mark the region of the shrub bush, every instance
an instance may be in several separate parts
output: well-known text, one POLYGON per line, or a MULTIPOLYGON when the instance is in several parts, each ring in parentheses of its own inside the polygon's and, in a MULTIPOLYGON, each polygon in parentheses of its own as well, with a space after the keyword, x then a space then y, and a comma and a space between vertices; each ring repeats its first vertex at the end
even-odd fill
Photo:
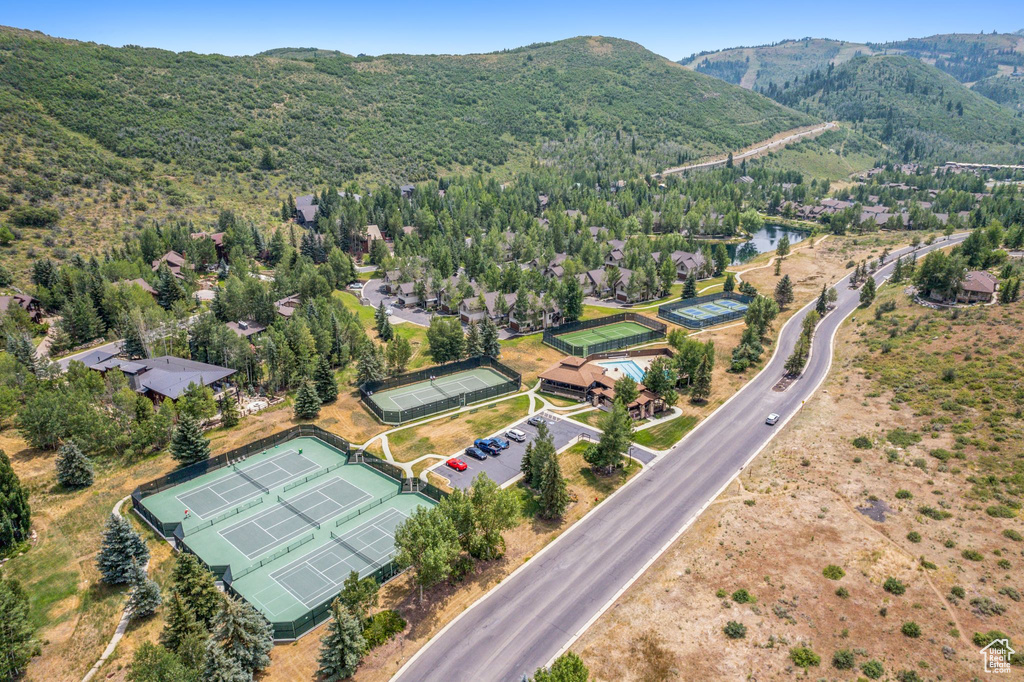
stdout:
POLYGON ((894 577, 888 577, 884 583, 883 588, 885 591, 897 596, 905 594, 906 589, 905 585, 899 580, 894 577))
POLYGON ((1005 529, 1002 534, 1005 537, 1014 541, 1020 542, 1020 541, 1024 540, 1024 535, 1015 530, 1011 529, 1005 529))
POLYGON ((840 670, 848 670, 853 668, 855 663, 854 654, 848 650, 842 649, 836 651, 833 656, 832 663, 833 667, 840 670))
POLYGON ((903 489, 899 489, 895 494, 896 499, 912 499, 913 495, 910 491, 903 489))
POLYGON ((994 641, 1000 639, 1005 639, 1009 640, 1009 637, 1001 631, 997 630, 992 630, 986 633, 975 633, 972 637, 972 641, 975 646, 982 648, 994 641))
POLYGON ((734 621, 729 621, 723 628, 724 634, 731 639, 740 639, 746 637, 747 629, 744 624, 734 621))
POLYGON ((861 669, 862 673, 869 679, 880 679, 884 674, 884 666, 878 661, 873 659, 862 664, 861 669))
POLYGON ((957 598, 962 599, 966 597, 966 592, 964 588, 960 586, 953 586, 950 591, 951 595, 957 598))
POLYGON ((724 598, 728 597, 728 592, 724 589, 719 588, 716 592, 716 597, 719 598, 724 598))
POLYGON ((887 440, 892 444, 896 446, 905 448, 920 442, 922 438, 920 434, 899 427, 889 431, 886 436, 887 440))
POLYGON ((808 647, 794 647, 790 649, 790 658, 795 665, 803 668, 816 667, 820 665, 820 656, 808 647))
POLYGON ((910 670, 901 670, 896 675, 897 682, 923 682, 923 681, 916 671, 910 670))
POLYGON ((731 597, 734 602, 742 604, 749 603, 756 603, 756 598, 745 589, 740 588, 732 593, 731 597))
POLYGON ((952 514, 944 510, 936 509, 930 506, 925 505, 918 508, 919 513, 934 520, 944 520, 950 518, 952 514))
POLYGON ((901 629, 901 633, 906 636, 912 638, 918 638, 921 634, 921 628, 915 621, 907 621, 902 624, 901 629))
POLYGON ((1017 515, 1017 511, 1008 506, 1000 504, 1001 505, 993 505, 986 508, 986 512, 989 516, 997 518, 1013 518, 1017 515))
POLYGON ((839 587, 835 592, 836 596, 840 598, 845 599, 849 597, 849 593, 847 589, 843 587, 839 587))
POLYGON ((823 576, 831 580, 841 580, 845 575, 845 571, 840 566, 834 565, 828 565, 823 570, 823 576))
POLYGON ((402 632, 406 626, 406 622, 395 610, 386 610, 377 613, 365 620, 363 635, 368 649, 372 649, 386 642, 396 634, 402 632))
POLYGON ((911 531, 907 536, 908 540, 913 543, 921 543, 922 537, 919 533, 915 531, 911 531))
POLYGON ((872 442, 868 437, 864 436, 857 436, 853 441, 853 446, 859 449, 870 449, 872 446, 872 442))
POLYGON ((961 552, 962 558, 972 561, 983 561, 983 555, 976 550, 970 549, 966 549, 961 552))

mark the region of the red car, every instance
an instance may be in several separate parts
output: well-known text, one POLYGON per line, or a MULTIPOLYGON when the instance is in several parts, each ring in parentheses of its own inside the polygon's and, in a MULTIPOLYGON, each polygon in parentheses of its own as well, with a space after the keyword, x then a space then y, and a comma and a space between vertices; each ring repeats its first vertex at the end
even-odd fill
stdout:
POLYGON ((446 465, 453 469, 457 471, 465 471, 468 467, 466 463, 462 460, 458 458, 452 458, 446 461, 446 465))

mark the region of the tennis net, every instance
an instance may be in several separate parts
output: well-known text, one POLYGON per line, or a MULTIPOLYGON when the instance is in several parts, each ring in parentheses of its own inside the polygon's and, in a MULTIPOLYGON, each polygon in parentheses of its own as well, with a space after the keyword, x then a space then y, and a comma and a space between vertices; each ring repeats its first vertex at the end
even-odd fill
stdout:
POLYGON ((378 562, 370 558, 358 550, 353 546, 347 542, 340 536, 337 535, 331 530, 330 535, 333 540, 363 560, 369 567, 377 567, 378 562))
POLYGON ((278 502, 308 523, 320 530, 320 523, 301 511, 279 496, 278 497, 278 502))
POLYGON ((454 396, 443 389, 440 384, 433 379, 431 379, 431 384, 435 389, 439 391, 445 396, 450 398, 454 396))
POLYGON ((254 478, 246 473, 240 468, 236 465, 232 465, 234 470, 241 476, 259 489, 264 493, 269 493, 269 488, 261 484, 254 478))

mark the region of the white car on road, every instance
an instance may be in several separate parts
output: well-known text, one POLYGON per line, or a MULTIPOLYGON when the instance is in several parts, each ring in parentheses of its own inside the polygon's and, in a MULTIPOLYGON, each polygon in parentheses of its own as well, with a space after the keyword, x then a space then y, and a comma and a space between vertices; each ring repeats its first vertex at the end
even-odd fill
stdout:
POLYGON ((774 425, 780 420, 780 415, 774 413, 770 413, 764 422, 768 425, 774 425))

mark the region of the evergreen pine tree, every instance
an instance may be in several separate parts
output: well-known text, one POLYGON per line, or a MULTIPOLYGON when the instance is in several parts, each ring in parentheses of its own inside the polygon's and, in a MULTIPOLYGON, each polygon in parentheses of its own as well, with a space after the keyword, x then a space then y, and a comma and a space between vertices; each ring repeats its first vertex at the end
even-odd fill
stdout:
POLYGON ((386 367, 382 349, 374 343, 367 343, 365 349, 359 358, 357 365, 357 379, 359 383, 375 382, 383 380, 386 376, 386 367))
POLYGON ((175 277, 166 264, 161 264, 158 273, 157 283, 155 288, 157 292, 157 301, 160 306, 165 309, 169 309, 176 301, 184 297, 184 292, 175 277))
POLYGON ((236 396, 226 394, 220 399, 219 407, 222 419, 222 425, 227 428, 231 428, 237 425, 240 420, 240 414, 236 396))
POLYGON ((6 349, 8 353, 29 370, 30 373, 35 374, 37 370, 35 348, 26 334, 8 334, 6 344, 6 349))
POLYGON ((728 292, 733 292, 735 288, 735 275, 731 272, 727 272, 725 280, 723 284, 723 291, 728 292))
POLYGON ((532 485, 533 478, 532 473, 533 442, 531 441, 527 443, 524 454, 521 460, 521 472, 523 475, 523 482, 528 486, 532 485))
POLYGON ((557 456, 552 436, 546 424, 542 423, 537 426, 538 435, 532 443, 533 447, 530 457, 530 487, 536 490, 540 490, 543 483, 543 478, 547 465, 547 460, 557 456))
POLYGON ((97 559, 97 566, 104 582, 110 585, 128 584, 135 574, 133 564, 145 565, 149 558, 149 550, 145 543, 125 518, 115 513, 111 513, 102 537, 101 549, 97 559))
POLYGON ((273 646, 273 635, 272 628, 266 618, 245 601, 230 596, 222 600, 220 611, 215 618, 211 635, 214 642, 231 658, 236 661, 242 670, 251 675, 265 669, 270 663, 269 653, 273 646))
POLYGON ((481 329, 481 339, 482 353, 489 357, 497 359, 501 353, 501 348, 499 338, 499 331, 497 326, 493 320, 489 317, 485 317, 481 329))
POLYGON ((870 306, 876 295, 876 285, 873 277, 868 276, 865 281, 864 285, 862 286, 859 299, 860 301, 860 305, 864 307, 870 306))
POLYGON ((337 398, 339 389, 334 373, 326 357, 321 356, 314 371, 313 380, 315 384, 316 392, 323 404, 334 402, 337 398))
POLYGON ((902 256, 899 256, 895 264, 891 278, 893 282, 898 283, 902 282, 905 278, 904 267, 902 256))
POLYGON ((706 354, 701 359, 693 378, 691 389, 691 400, 694 402, 703 402, 710 396, 711 390, 711 366, 706 354))
POLYGON ((792 282, 788 274, 782 277, 777 284, 774 294, 775 299, 780 308, 784 308, 794 301, 794 294, 792 282))
POLYGON ((29 597, 19 583, 13 579, 5 580, 0 577, 0 680, 14 680, 19 678, 32 655, 33 650, 37 645, 33 638, 34 628, 29 618, 29 597))
POLYGON ((57 480, 64 488, 80 488, 92 485, 94 478, 91 461, 82 452, 74 442, 69 441, 61 445, 56 462, 57 480))
POLYGON ((200 637, 205 638, 208 634, 206 629, 202 623, 198 621, 193 611, 176 591, 172 591, 166 612, 164 626, 159 639, 160 643, 168 649, 177 653, 188 640, 193 637, 200 637))
POLYGON ((188 413, 184 413, 179 416, 179 421, 172 434, 170 449, 173 458, 178 461, 180 465, 189 465, 209 458, 210 454, 209 440, 203 434, 198 419, 188 413))
POLYGON ((327 631, 321 641, 319 660, 318 677, 326 682, 334 682, 351 677, 356 671, 362 659, 366 646, 360 624, 348 608, 336 599, 331 606, 332 619, 329 623, 327 631))
POLYGON ((545 458, 540 484, 540 514, 546 518, 557 518, 563 515, 569 503, 569 496, 567 490, 566 483, 561 471, 559 459, 556 453, 552 453, 545 458))
POLYGON ((211 638, 206 644, 205 666, 202 677, 205 682, 252 682, 253 677, 243 669, 237 660, 232 657, 211 638))
POLYGON ((4 552, 16 544, 28 539, 30 532, 30 510, 28 502, 28 494, 15 473, 5 452, 0 449, 0 553, 4 552))
POLYGON ((681 298, 684 299, 694 298, 697 294, 696 288, 697 284, 696 271, 691 271, 685 281, 681 298))
POLYGON ((466 333, 465 350, 467 357, 474 357, 482 354, 483 350, 481 336, 479 328, 475 321, 471 321, 468 325, 466 333))
POLYGON ((584 455, 584 460, 594 468, 601 471, 608 471, 621 463, 622 457, 628 450, 632 440, 633 424, 626 407, 621 400, 615 400, 611 410, 602 417, 600 423, 602 434, 598 443, 587 450, 584 455))
POLYGON ((206 626, 210 625, 219 609, 222 596, 215 584, 213 575, 199 563, 198 558, 186 551, 177 555, 171 576, 172 591, 193 613, 196 619, 206 626))
POLYGON ((133 562, 132 568, 131 589, 126 607, 131 619, 144 618, 153 614, 162 602, 159 585, 148 577, 144 567, 137 562, 133 562))
POLYGON ((825 285, 823 285, 821 293, 818 298, 816 304, 816 311, 821 318, 827 313, 828 296, 827 298, 827 289, 825 285))
POLYGON ((294 411, 295 418, 300 419, 315 419, 319 414, 321 406, 321 400, 312 381, 304 379, 297 392, 295 400, 294 411))
POLYGON ((148 354, 142 334, 141 327, 141 320, 138 315, 130 314, 125 314, 120 325, 123 337, 122 352, 130 358, 134 359, 139 358, 147 358, 148 354))

